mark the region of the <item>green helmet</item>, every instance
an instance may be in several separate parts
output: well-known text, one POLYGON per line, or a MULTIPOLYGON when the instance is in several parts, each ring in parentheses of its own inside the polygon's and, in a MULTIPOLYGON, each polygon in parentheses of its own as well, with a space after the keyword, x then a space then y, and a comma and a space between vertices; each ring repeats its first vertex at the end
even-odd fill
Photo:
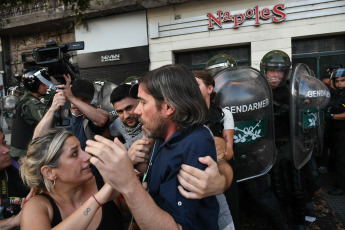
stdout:
POLYGON ((124 84, 130 85, 132 86, 139 83, 139 81, 140 77, 136 76, 131 76, 127 78, 126 78, 124 82, 124 84))
POLYGON ((213 77, 217 74, 222 70, 226 68, 237 66, 235 59, 230 56, 226 54, 217 54, 210 59, 207 64, 205 70, 210 73, 213 77))
POLYGON ((291 62, 289 56, 284 52, 279 50, 274 50, 265 54, 260 63, 260 68, 261 72, 263 72, 270 84, 273 89, 277 87, 280 87, 285 85, 290 70, 291 64, 291 62))

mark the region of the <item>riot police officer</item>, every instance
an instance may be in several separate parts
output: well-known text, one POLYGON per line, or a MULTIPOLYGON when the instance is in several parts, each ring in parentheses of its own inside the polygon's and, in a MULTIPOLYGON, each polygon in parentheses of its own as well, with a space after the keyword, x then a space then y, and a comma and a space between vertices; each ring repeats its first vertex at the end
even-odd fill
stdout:
POLYGON ((273 124, 273 115, 271 90, 269 85, 263 74, 257 70, 250 67, 237 67, 235 61, 231 56, 224 54, 218 54, 210 59, 205 70, 212 74, 215 79, 215 90, 217 93, 215 100, 216 105, 222 108, 230 109, 234 116, 235 124, 234 149, 235 159, 230 163, 234 169, 234 179, 232 185, 225 193, 234 221, 236 229, 240 229, 239 222, 239 189, 252 199, 269 218, 275 229, 286 229, 281 216, 278 202, 274 195, 269 188, 265 175, 272 166, 274 159, 273 124), (262 151, 269 149, 273 151, 262 151))
POLYGON ((208 62, 205 69, 210 75, 214 77, 221 71, 227 68, 237 66, 237 64, 234 58, 229 55, 225 54, 218 54, 214 56, 208 61, 208 62))
MULTIPOLYGON (((292 88, 288 86, 287 82, 291 66, 291 62, 289 57, 285 52, 278 50, 273 50, 264 55, 260 64, 260 69, 265 75, 271 86, 273 97, 274 114, 275 140, 277 152, 277 157, 276 162, 271 171, 271 185, 273 190, 283 207, 289 207, 292 211, 293 224, 295 225, 295 229, 305 229, 304 221, 306 212, 305 210, 307 198, 305 183, 305 175, 309 175, 312 186, 308 187, 308 191, 311 197, 321 184, 318 177, 317 167, 313 158, 303 170, 300 170, 310 158, 310 154, 303 159, 303 163, 297 164, 302 167, 296 167, 296 164, 292 158, 291 137, 291 130, 294 125, 291 119, 297 113, 290 113, 290 109, 292 105, 290 99, 292 88), (302 174, 305 170, 309 173, 302 174)), ((316 79, 312 77, 310 79, 316 79)), ((308 70, 310 69, 305 66, 308 70)))
POLYGON ((330 190, 328 194, 335 195, 341 195, 345 194, 345 152, 344 154, 345 144, 344 140, 345 138, 345 68, 340 68, 333 71, 331 77, 332 84, 336 87, 336 91, 331 95, 331 100, 329 104, 326 108, 327 116, 330 123, 331 137, 331 146, 332 154, 334 154, 335 166, 337 177, 336 187, 330 190))
POLYGON ((22 80, 24 87, 27 91, 20 99, 17 104, 15 108, 12 131, 11 140, 11 154, 12 158, 17 159, 22 156, 26 156, 27 147, 32 138, 34 129, 35 127, 42 118, 46 107, 39 99, 41 96, 45 95, 51 84, 50 77, 48 73, 45 69, 35 67, 35 68, 26 71, 22 77, 22 80))

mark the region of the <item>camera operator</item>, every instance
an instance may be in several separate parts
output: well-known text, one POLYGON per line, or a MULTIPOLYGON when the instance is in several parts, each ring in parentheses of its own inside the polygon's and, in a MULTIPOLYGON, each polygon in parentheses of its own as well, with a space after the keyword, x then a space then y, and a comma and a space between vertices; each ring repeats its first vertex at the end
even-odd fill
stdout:
POLYGON ((109 116, 107 111, 91 106, 90 104, 93 98, 94 92, 94 85, 86 80, 76 80, 71 86, 71 79, 70 75, 64 75, 66 85, 59 85, 55 86, 58 90, 54 97, 52 105, 35 129, 34 137, 38 136, 43 131, 50 129, 53 124, 55 115, 59 110, 68 101, 71 103, 70 116, 72 120, 71 128, 67 128, 77 137, 81 144, 81 147, 84 151, 87 139, 92 139, 95 134, 101 135, 106 132, 109 124, 109 116))
POLYGON ((27 71, 26 71, 22 77, 22 80, 24 87, 27 91, 20 99, 15 108, 14 113, 12 132, 11 141, 11 155, 16 161, 20 157, 26 155, 27 147, 32 138, 35 127, 42 118, 46 107, 39 99, 41 96, 45 95, 49 88, 48 84, 50 79, 45 69, 36 67, 27 71))

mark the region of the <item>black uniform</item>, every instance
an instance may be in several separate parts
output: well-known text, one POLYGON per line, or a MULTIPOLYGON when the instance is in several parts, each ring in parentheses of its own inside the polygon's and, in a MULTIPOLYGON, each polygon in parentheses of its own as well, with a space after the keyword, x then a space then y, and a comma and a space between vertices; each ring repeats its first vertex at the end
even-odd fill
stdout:
MULTIPOLYGON (((335 166, 337 174, 337 187, 341 188, 341 189, 345 190, 345 151, 344 153, 345 145, 345 120, 335 120, 330 120, 331 151, 334 158, 335 166)), ((345 113, 345 90, 338 90, 332 94, 330 102, 327 108, 327 111, 332 114, 336 114, 345 113)))
POLYGON ((273 95, 274 119, 277 154, 277 160, 271 171, 272 189, 283 207, 287 207, 291 208, 293 223, 298 226, 304 226, 306 211, 305 209, 306 203, 310 201, 313 195, 320 187, 320 180, 314 158, 312 157, 310 161, 300 170, 296 169, 291 158, 290 127, 289 103, 290 94, 287 86, 273 89, 273 95))

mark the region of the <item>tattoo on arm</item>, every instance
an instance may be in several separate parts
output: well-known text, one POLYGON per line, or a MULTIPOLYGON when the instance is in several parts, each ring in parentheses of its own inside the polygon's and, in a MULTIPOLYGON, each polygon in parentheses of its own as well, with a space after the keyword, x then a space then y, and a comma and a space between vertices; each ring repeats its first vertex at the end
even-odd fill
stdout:
POLYGON ((10 227, 12 225, 9 224, 1 226, 1 229, 5 229, 10 227))
POLYGON ((84 213, 84 216, 87 216, 89 214, 90 210, 90 208, 87 208, 84 213))

